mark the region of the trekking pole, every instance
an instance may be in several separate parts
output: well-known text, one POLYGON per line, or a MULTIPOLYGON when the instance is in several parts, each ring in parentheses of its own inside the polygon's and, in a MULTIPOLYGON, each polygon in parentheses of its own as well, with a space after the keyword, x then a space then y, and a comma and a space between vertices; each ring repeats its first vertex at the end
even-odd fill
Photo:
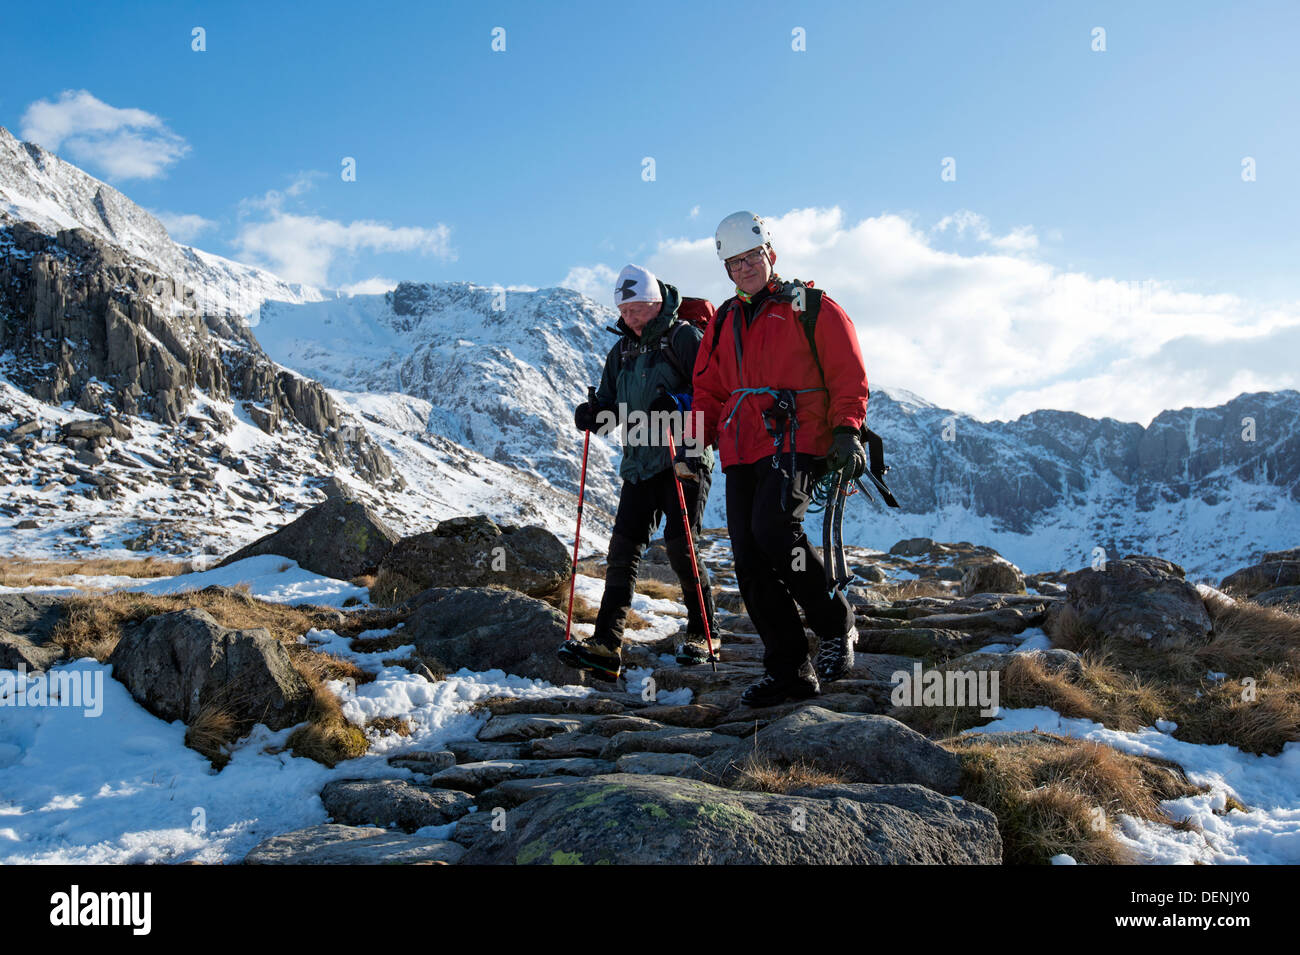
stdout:
MULTIPOLYGON (((671 467, 684 527, 692 569, 711 666, 715 673, 717 659, 713 649, 711 629, 704 597, 690 521, 687 513, 681 481, 677 475, 674 462, 671 467)), ((675 449, 671 433, 671 426, 667 429, 667 437, 670 460, 675 458, 675 449)))
MULTIPOLYGON (((581 524, 585 489, 585 478, 587 467, 590 436, 591 432, 587 429, 584 433, 584 441, 579 493, 578 497, 573 560, 571 565, 570 590, 566 623, 566 643, 570 640, 575 588, 581 524)), ((596 403, 596 389, 589 385, 588 392, 588 400, 590 405, 594 407, 596 403)))

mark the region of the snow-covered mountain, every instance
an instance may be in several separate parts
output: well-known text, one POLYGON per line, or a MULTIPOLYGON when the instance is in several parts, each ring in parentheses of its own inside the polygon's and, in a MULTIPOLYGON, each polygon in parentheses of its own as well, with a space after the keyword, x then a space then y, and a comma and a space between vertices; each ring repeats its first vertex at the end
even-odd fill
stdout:
POLYGON ((150 265, 185 289, 176 296, 177 307, 202 314, 243 317, 269 299, 296 302, 320 301, 321 293, 314 287, 286 282, 268 272, 172 241, 161 221, 112 187, 35 144, 18 141, 6 128, 0 126, 0 225, 28 221, 50 236, 67 229, 82 228, 150 265))
MULTIPOLYGON (((160 222, 116 190, 32 144, 21 144, 0 128, 0 533, 3 552, 51 555, 95 549, 129 549, 180 554, 225 553, 285 522, 304 507, 323 499, 327 483, 341 484, 372 505, 403 533, 428 529, 438 520, 467 513, 488 513, 504 521, 540 523, 562 531, 574 510, 572 495, 539 476, 493 460, 425 428, 430 410, 417 396, 328 391, 318 383, 269 359, 242 318, 273 298, 297 303, 320 298, 319 292, 173 242, 160 222)), ((588 520, 597 540, 609 517, 593 506, 588 520)))
MULTIPOLYGON (((442 518, 477 511, 508 521, 536 521, 566 538, 571 532, 582 447, 571 413, 599 377, 616 312, 569 290, 508 291, 459 283, 403 283, 388 294, 337 298, 172 242, 160 222, 113 188, 0 128, 0 438, 0 514, 10 515, 9 551, 98 546, 219 552, 257 536, 321 496, 328 477, 349 486, 405 530, 419 530, 442 518)), ((1028 571, 1080 567, 1097 556, 1146 551, 1182 561, 1193 575, 1214 579, 1270 550, 1293 546, 1300 537, 1300 393, 1243 394, 1222 406, 1165 411, 1148 426, 1043 409, 1009 422, 981 422, 903 391, 875 387, 868 418, 883 437, 900 511, 854 500, 846 514, 845 542, 884 550, 903 537, 989 543, 1028 571)), ((601 545, 617 498, 617 447, 593 438, 583 539, 601 545)), ((723 480, 717 480, 704 523, 725 525, 723 480)))
MULTIPOLYGON (((1266 550, 1293 545, 1300 536, 1300 394, 1291 391, 1242 395, 1223 406, 1163 412, 1148 426, 1045 409, 1010 421, 982 422, 907 392, 876 387, 872 391, 868 420, 885 441, 890 484, 903 506, 898 511, 856 500, 846 510, 845 541, 885 550, 901 538, 923 536, 990 544, 1028 570, 1073 569, 1091 562, 1100 547, 1109 557, 1145 550, 1183 561, 1192 573, 1217 578, 1266 550)), ((462 283, 402 284, 390 293, 296 305, 267 303, 253 319, 258 340, 277 361, 337 388, 402 392, 430 402, 424 428, 574 492, 582 447, 570 414, 596 376, 613 337, 602 330, 616 318, 613 310, 563 289, 505 293, 462 283)), ((606 507, 616 499, 616 447, 594 450, 587 488, 606 507)), ((723 481, 718 479, 706 515, 706 525, 725 526, 723 481)), ((808 525, 816 543, 821 537, 814 517, 808 525)))
MULTIPOLYGON (((509 291, 463 283, 402 283, 394 291, 297 305, 268 301, 250 321, 257 339, 277 361, 333 388, 353 392, 398 392, 429 402, 425 429, 573 493, 578 489, 583 440, 572 424, 573 407, 585 399, 588 385, 597 385, 605 357, 616 338, 605 329, 617 321, 617 312, 570 290, 509 291)), ((613 510, 617 496, 617 447, 593 438, 587 489, 596 505, 613 510)))

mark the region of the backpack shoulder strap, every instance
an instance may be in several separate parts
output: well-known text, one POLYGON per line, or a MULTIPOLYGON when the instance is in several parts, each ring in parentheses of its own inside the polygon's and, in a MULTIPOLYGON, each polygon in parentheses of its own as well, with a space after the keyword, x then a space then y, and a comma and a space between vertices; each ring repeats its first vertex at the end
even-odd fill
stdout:
POLYGON ((689 322, 678 319, 668 330, 664 338, 664 343, 661 350, 671 366, 685 382, 685 387, 691 388, 693 379, 693 369, 685 369, 685 363, 677 350, 676 344, 684 327, 692 327, 689 322))
POLYGON ((797 280, 788 283, 786 290, 795 306, 795 314, 802 326, 813 358, 824 384, 826 379, 815 341, 815 328, 822 301, 822 290, 813 287, 811 283, 805 283, 797 280), (803 309, 799 309, 801 295, 803 300, 803 309))

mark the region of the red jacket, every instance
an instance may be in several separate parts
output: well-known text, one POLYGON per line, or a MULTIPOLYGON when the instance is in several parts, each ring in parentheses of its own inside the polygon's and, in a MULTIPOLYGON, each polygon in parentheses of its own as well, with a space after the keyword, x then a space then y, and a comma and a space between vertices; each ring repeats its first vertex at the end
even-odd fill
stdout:
MULTIPOLYGON (((820 389, 824 384, 800 318, 795 314, 791 295, 777 291, 761 302, 751 323, 746 327, 739 300, 733 297, 722 305, 704 333, 694 369, 694 408, 701 413, 705 442, 717 441, 723 467, 756 462, 774 454, 773 438, 767 431, 761 414, 775 402, 770 394, 739 394, 736 389, 762 387, 774 389, 820 389), (737 368, 734 324, 740 324, 743 369, 737 368)), ((868 383, 858 340, 851 320, 838 304, 823 293, 814 331, 818 357, 826 376, 825 389, 810 391, 796 396, 797 450, 822 457, 829 451, 833 428, 843 425, 857 430, 864 423, 868 397, 868 383)))

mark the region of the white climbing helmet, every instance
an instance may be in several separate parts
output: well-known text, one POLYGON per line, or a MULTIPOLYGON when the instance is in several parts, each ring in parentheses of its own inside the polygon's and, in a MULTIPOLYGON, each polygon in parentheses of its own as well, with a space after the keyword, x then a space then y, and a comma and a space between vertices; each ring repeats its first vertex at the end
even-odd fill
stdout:
POLYGON ((723 261, 751 250, 771 243, 771 235, 763 219, 754 213, 747 211, 739 211, 728 216, 721 221, 715 234, 716 249, 719 259, 723 261))

